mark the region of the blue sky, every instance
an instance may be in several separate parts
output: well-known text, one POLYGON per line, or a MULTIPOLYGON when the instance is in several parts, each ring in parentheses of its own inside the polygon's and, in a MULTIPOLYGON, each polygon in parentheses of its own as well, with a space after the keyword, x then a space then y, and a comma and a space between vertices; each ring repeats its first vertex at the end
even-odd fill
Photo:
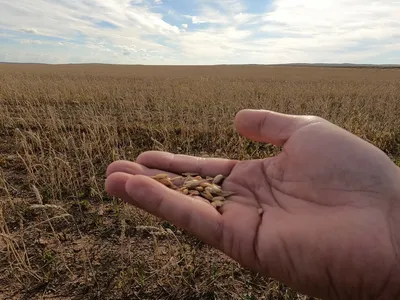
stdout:
POLYGON ((202 0, 0 0, 0 61, 54 63, 106 63, 129 64, 235 64, 311 63, 315 62, 332 63, 357 63, 400 64, 400 1, 374 0, 266 0, 222 0, 218 1, 202 0))

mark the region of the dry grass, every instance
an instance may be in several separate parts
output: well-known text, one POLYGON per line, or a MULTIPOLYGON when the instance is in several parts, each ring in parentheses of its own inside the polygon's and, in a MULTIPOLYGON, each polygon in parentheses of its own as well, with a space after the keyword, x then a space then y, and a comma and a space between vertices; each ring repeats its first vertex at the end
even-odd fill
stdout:
POLYGON ((9 299, 119 299, 123 298, 136 299, 264 299, 301 299, 305 297, 276 282, 244 270, 231 260, 169 224, 107 196, 104 191, 105 170, 109 163, 118 159, 134 160, 141 151, 155 149, 187 154, 216 156, 243 159, 270 156, 280 150, 275 147, 249 141, 235 134, 232 121, 237 111, 243 108, 266 108, 282 112, 319 115, 370 141, 390 155, 394 161, 400 162, 400 69, 358 69, 248 66, 186 67, 103 66, 99 65, 71 66, 3 65, 0 70, 0 296, 9 299))

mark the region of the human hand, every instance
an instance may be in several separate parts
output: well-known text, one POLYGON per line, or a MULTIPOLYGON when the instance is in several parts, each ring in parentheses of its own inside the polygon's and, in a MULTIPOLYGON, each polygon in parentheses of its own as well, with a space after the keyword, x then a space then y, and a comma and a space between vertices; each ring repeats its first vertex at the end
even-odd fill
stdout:
POLYGON ((107 169, 106 192, 168 221, 192 233, 203 241, 220 250, 246 267, 282 282, 300 292, 313 296, 334 299, 394 299, 400 296, 400 172, 398 167, 379 149, 335 125, 319 117, 286 115, 268 111, 242 110, 237 115, 234 122, 239 133, 256 141, 283 146, 283 150, 277 157, 243 161, 209 158, 203 158, 153 151, 142 153, 135 162, 119 161, 112 163, 107 169), (174 176, 184 172, 196 172, 203 176, 226 175, 222 189, 236 192, 222 207, 219 212, 210 205, 174 191, 148 177, 160 173, 167 173, 174 176), (259 215, 259 208, 263 209, 263 214, 259 215))

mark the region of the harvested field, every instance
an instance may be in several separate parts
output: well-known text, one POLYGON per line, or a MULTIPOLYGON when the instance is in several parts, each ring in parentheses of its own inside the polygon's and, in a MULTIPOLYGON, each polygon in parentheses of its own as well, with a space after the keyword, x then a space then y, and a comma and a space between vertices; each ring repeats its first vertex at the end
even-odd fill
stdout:
POLYGON ((221 253, 208 247, 186 232, 107 195, 104 190, 105 170, 111 162, 120 159, 134 160, 142 151, 161 150, 185 154, 243 159, 271 156, 279 152, 277 147, 250 141, 236 134, 232 122, 236 113, 243 108, 264 108, 286 113, 318 115, 348 130, 374 144, 385 152, 400 166, 400 69, 296 67, 278 66, 230 66, 174 67, 164 66, 46 65, 0 64, 0 299, 310 299, 275 281, 247 271, 221 253))

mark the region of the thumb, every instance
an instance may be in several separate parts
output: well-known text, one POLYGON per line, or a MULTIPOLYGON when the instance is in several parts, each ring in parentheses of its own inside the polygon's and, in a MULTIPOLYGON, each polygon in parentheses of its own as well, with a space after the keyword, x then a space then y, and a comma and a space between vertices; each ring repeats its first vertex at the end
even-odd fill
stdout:
POLYGON ((283 146, 293 133, 305 126, 314 123, 321 122, 325 122, 325 120, 319 117, 313 116, 285 114, 267 110, 258 110, 244 109, 237 113, 234 121, 237 132, 242 135, 255 141, 260 142, 271 143, 278 146, 283 146))

